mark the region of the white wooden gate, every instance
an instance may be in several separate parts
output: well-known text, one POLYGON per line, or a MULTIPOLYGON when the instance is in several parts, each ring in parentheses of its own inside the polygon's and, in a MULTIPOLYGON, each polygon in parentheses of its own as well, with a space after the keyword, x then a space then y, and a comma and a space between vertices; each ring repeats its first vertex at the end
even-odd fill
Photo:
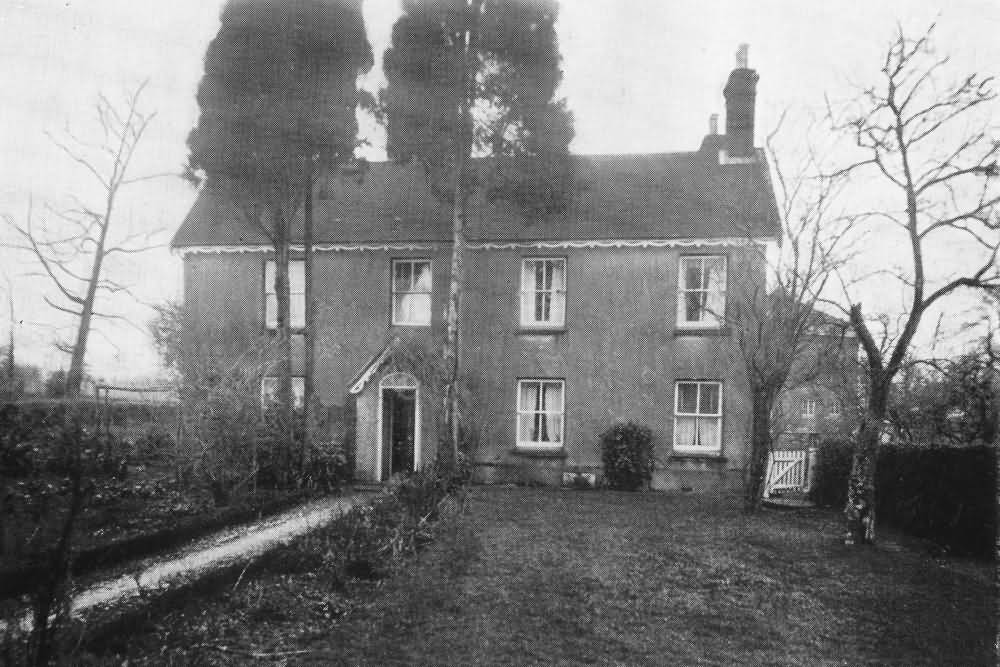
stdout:
POLYGON ((812 462, 815 460, 814 449, 808 450, 785 450, 774 451, 769 454, 768 461, 766 483, 764 497, 768 499, 775 491, 785 491, 808 492, 810 487, 812 462))

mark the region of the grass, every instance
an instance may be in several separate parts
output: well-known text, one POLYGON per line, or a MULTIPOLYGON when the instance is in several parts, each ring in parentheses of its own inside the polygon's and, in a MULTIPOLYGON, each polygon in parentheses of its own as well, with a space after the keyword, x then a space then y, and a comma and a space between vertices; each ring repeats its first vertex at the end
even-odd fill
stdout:
POLYGON ((989 564, 952 568, 924 553, 890 545, 857 549, 841 546, 839 515, 831 511, 766 512, 752 517, 741 515, 736 497, 490 488, 477 488, 470 494, 467 514, 441 522, 438 539, 392 578, 381 582, 331 582, 299 559, 266 568, 249 582, 189 598, 183 606, 157 615, 139 632, 105 648, 104 656, 129 657, 129 664, 274 664, 274 657, 292 664, 341 665, 744 665, 992 665, 995 608, 989 564))

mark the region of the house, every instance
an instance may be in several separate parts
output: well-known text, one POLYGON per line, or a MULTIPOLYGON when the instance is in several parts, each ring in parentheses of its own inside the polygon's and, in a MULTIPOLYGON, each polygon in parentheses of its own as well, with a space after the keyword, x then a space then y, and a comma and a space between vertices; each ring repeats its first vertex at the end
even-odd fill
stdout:
MULTIPOLYGON (((780 224, 764 154, 753 145, 757 73, 743 63, 731 72, 726 88, 726 129, 720 134, 714 117, 698 151, 663 154, 577 156, 569 203, 560 212, 529 218, 507 202, 476 198, 469 204, 467 264, 461 315, 461 364, 466 380, 464 425, 478 479, 485 482, 528 481, 558 484, 566 472, 601 473, 600 434, 615 423, 632 419, 653 431, 658 462, 653 488, 714 488, 741 484, 748 446, 748 398, 741 367, 722 314, 740 281, 762 278, 762 247, 778 241, 780 224)), ((431 461, 443 435, 435 366, 444 337, 451 248, 451 210, 434 198, 419 166, 377 162, 362 176, 339 173, 320 180, 315 203, 316 389, 331 437, 346 439, 353 451, 357 478, 376 482, 431 461)), ((185 303, 199 325, 235 340, 242 334, 264 333, 274 326, 273 263, 268 239, 244 221, 229 201, 203 190, 171 242, 183 260, 185 303)), ((303 326, 304 313, 301 215, 293 224, 292 326, 303 326)), ((293 339, 293 375, 303 375, 302 336, 293 339)), ((275 381, 265 377, 265 393, 275 381)))
POLYGON ((848 322, 817 310, 814 314, 803 353, 794 363, 790 377, 790 385, 779 397, 775 418, 779 432, 774 448, 782 450, 801 450, 814 449, 826 438, 843 438, 856 420, 863 388, 859 384, 861 377, 858 340, 848 322))

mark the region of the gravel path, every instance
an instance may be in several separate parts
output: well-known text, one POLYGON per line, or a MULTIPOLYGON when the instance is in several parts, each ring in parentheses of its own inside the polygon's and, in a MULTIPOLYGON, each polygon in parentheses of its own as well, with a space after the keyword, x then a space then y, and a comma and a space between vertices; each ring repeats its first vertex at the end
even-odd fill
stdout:
MULTIPOLYGON (((150 593, 156 594, 180 583, 188 583, 214 570, 251 559, 275 547, 329 523, 355 505, 369 500, 372 494, 356 493, 351 495, 318 500, 242 528, 238 533, 228 528, 209 538, 198 540, 190 549, 162 560, 151 559, 136 577, 131 574, 98 583, 75 595, 72 604, 72 613, 80 614, 98 606, 116 605, 150 593)), ((22 630, 30 629, 30 617, 21 621, 22 630)), ((5 624, 0 621, 0 633, 5 629, 5 624)))

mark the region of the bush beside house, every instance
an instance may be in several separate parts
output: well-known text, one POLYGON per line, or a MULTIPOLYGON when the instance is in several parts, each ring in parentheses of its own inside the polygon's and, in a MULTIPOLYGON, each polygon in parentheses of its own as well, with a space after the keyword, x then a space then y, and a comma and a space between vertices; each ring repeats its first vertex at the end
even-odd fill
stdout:
POLYGON ((651 481, 654 464, 652 432, 646 427, 629 422, 611 427, 601 437, 601 445, 605 479, 610 488, 618 490, 634 491, 638 490, 651 481))

